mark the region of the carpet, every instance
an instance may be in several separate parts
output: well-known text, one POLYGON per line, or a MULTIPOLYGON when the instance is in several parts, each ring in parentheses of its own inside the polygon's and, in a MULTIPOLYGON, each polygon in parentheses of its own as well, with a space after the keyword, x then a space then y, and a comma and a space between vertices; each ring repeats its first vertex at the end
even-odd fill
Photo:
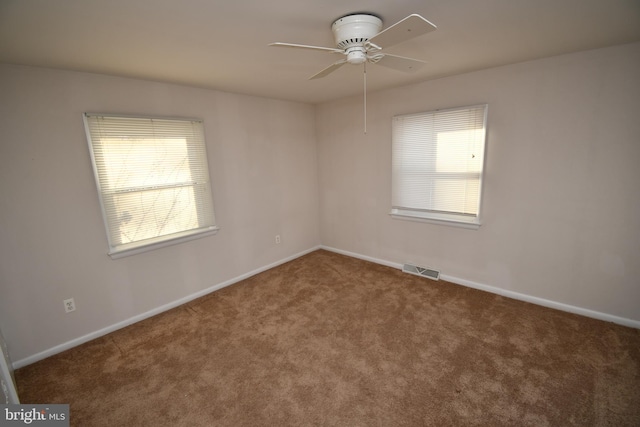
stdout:
POLYGON ((511 299, 445 282, 412 276, 398 270, 326 251, 319 250, 183 305, 16 371, 18 390, 23 403, 69 403, 73 426, 465 426, 640 426, 640 331, 511 299))

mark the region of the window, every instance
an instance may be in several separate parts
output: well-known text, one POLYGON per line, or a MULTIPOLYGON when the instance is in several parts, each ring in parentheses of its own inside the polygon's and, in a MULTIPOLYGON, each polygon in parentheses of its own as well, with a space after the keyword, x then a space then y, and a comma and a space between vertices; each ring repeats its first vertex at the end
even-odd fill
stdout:
POLYGON ((392 216, 397 217, 450 223, 475 228, 480 226, 480 208, 485 144, 487 104, 475 106, 434 111, 393 117, 392 126, 392 216))
POLYGON ((84 113, 84 121, 109 244, 109 254, 113 259, 187 240, 213 234, 218 230, 215 223, 202 120, 132 117, 84 113))

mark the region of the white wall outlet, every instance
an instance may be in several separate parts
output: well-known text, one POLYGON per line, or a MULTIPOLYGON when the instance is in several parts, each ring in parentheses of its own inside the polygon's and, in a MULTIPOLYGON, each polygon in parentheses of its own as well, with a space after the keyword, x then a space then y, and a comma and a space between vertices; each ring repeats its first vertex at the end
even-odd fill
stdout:
POLYGON ((281 243, 281 239, 280 235, 276 235, 275 238, 275 242, 276 244, 280 244, 281 243))
POLYGON ((70 298, 63 301, 65 312, 68 313, 75 311, 76 309, 74 298, 70 298))

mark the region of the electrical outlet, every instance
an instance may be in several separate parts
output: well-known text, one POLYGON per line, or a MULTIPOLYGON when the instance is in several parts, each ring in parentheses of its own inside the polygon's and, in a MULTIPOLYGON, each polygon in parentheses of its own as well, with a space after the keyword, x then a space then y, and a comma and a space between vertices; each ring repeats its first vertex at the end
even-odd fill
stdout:
POLYGON ((281 239, 280 235, 276 235, 275 238, 275 242, 276 244, 280 244, 281 243, 281 239))
POLYGON ((74 298, 70 298, 63 301, 65 312, 68 313, 75 311, 76 309, 74 298))

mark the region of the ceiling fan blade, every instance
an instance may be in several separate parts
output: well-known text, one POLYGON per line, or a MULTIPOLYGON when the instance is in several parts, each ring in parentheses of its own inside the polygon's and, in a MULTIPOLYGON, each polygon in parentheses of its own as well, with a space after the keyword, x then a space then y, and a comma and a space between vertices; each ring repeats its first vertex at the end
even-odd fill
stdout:
POLYGON ((382 57, 376 60, 372 61, 373 63, 400 71, 407 72, 413 72, 418 70, 427 63, 421 60, 394 55, 386 54, 382 54, 382 57))
POLYGON ((309 80, 314 79, 321 78, 326 76, 336 70, 348 62, 345 58, 341 60, 336 62, 328 67, 327 67, 309 78, 309 80))
POLYGON ((344 51, 339 49, 317 46, 315 46, 296 44, 279 42, 269 43, 269 46, 279 47, 298 48, 316 50, 326 51, 334 53, 344 53, 344 51))
POLYGON ((393 25, 387 28, 376 35, 369 39, 369 42, 381 47, 386 48, 403 42, 422 35, 437 29, 436 26, 418 14, 412 14, 393 25))

